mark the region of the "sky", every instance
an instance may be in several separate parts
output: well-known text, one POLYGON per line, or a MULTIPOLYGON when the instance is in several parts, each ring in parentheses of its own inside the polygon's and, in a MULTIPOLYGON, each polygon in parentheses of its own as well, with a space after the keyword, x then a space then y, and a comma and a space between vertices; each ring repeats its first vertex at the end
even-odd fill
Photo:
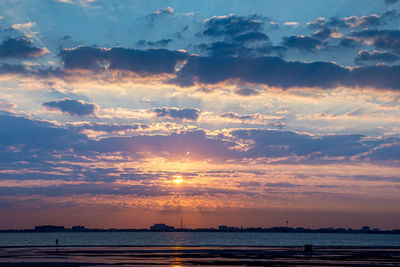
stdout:
POLYGON ((220 225, 251 227, 289 226, 296 227, 360 227, 364 225, 386 229, 400 228, 400 7, 399 0, 245 0, 194 1, 142 0, 133 1, 111 0, 2 0, 0 4, 0 215, 0 229, 22 229, 45 224, 110 228, 145 228, 155 223, 165 223, 178 227, 182 217, 186 227, 214 227, 220 225))

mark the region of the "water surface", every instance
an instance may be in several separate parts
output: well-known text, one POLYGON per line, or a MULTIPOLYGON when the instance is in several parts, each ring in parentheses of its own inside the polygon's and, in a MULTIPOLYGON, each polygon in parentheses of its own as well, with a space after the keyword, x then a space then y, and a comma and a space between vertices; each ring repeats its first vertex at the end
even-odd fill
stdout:
POLYGON ((305 244, 311 244, 315 246, 395 246, 400 247, 400 235, 374 234, 337 234, 315 233, 246 233, 214 232, 81 232, 62 232, 58 233, 0 233, 0 246, 52 246, 58 238, 60 246, 302 246, 305 244))

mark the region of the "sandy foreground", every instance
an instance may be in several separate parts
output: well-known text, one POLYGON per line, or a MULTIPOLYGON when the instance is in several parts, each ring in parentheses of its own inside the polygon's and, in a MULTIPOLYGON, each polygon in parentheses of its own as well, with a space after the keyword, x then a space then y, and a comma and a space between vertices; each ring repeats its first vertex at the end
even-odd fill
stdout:
POLYGON ((314 247, 312 253, 305 253, 303 247, 61 247, 57 249, 53 247, 0 247, 0 266, 129 266, 191 266, 195 265, 210 266, 400 266, 400 248, 346 247, 314 247))

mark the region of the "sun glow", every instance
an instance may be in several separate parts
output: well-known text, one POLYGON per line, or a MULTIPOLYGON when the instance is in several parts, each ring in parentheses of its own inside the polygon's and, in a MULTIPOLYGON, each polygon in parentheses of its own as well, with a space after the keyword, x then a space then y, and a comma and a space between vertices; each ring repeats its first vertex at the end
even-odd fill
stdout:
POLYGON ((174 176, 175 179, 172 181, 176 184, 180 184, 184 181, 183 180, 182 176, 174 176))

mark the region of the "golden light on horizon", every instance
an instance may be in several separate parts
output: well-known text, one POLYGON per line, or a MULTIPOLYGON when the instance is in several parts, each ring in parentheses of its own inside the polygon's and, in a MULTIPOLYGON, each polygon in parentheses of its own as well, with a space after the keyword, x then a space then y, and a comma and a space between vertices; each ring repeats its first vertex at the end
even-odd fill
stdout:
POLYGON ((180 184, 184 181, 183 180, 182 176, 176 175, 178 176, 174 176, 175 179, 172 181, 176 184, 180 184))

